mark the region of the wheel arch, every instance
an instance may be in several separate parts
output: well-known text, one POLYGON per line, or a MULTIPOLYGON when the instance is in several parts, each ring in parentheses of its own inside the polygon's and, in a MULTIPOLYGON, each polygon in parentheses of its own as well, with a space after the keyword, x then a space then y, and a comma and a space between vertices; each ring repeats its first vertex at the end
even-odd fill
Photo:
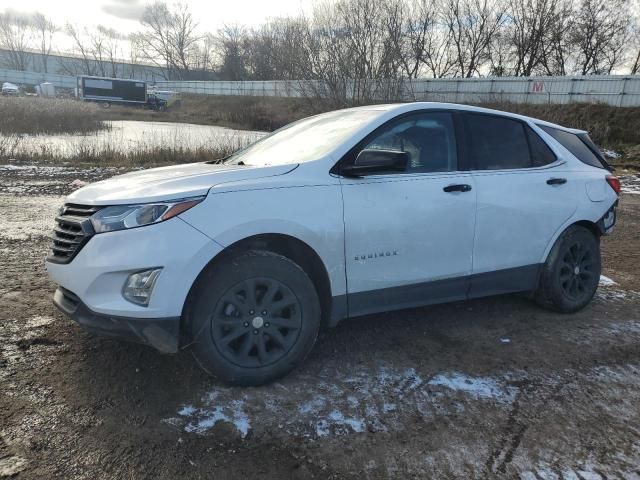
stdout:
POLYGON ((590 231, 599 240, 603 233, 601 229, 596 222, 586 219, 576 220, 563 226, 563 227, 558 230, 547 246, 545 250, 544 256, 542 260, 542 263, 546 262, 549 255, 553 247, 558 240, 562 235, 565 232, 570 228, 574 226, 580 226, 590 231))
POLYGON ((321 258, 315 250, 305 242, 291 235, 278 233, 266 233, 253 235, 234 242, 225 248, 206 264, 194 281, 190 288, 184 304, 181 319, 181 333, 186 331, 184 323, 187 311, 200 279, 207 270, 234 256, 250 250, 258 250, 269 251, 283 256, 291 260, 301 267, 312 281, 320 298, 323 326, 333 326, 341 317, 342 307, 335 305, 333 300, 330 280, 327 268, 321 258))

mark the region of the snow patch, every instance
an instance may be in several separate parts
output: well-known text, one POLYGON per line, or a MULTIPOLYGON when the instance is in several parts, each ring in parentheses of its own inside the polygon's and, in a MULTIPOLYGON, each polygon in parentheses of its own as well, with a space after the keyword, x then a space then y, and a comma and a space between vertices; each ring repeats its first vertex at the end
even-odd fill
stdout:
MULTIPOLYGON (((178 410, 178 415, 185 417, 189 417, 189 421, 184 427, 185 431, 191 433, 202 433, 212 428, 219 422, 227 422, 233 424, 240 434, 242 438, 246 437, 250 429, 250 421, 248 416, 244 411, 245 404, 243 400, 234 400, 226 404, 210 405, 197 408, 191 405, 187 405, 178 410)), ((211 394, 207 396, 211 399, 211 394)))
POLYGON ((618 285, 615 281, 608 277, 603 275, 600 276, 599 285, 604 286, 613 286, 618 285))
POLYGON ((28 197, 4 194, 0 194, 0 200, 3 204, 5 214, 0 220, 0 239, 13 240, 31 240, 49 237, 53 228, 55 217, 59 208, 63 203, 65 197, 57 196, 36 196, 28 197))
POLYGON ((628 334, 632 333, 636 334, 640 334, 640 321, 633 320, 628 322, 618 322, 609 324, 605 329, 606 332, 612 334, 616 335, 621 334, 628 334))
POLYGON ((51 317, 43 316, 34 316, 26 322, 25 327, 29 329, 40 328, 50 324, 54 322, 54 319, 51 317))
POLYGON ((199 401, 186 403, 179 407, 176 416, 162 421, 191 433, 204 433, 221 421, 232 423, 244 438, 253 427, 259 436, 263 431, 282 431, 286 434, 312 438, 349 435, 370 431, 388 431, 403 423, 402 417, 411 415, 429 418, 463 411, 465 403, 474 401, 491 402, 501 409, 514 399, 516 389, 508 386, 506 377, 475 377, 456 372, 437 374, 428 381, 414 367, 396 368, 383 362, 372 368, 351 368, 299 377, 294 385, 279 382, 254 390, 244 390, 240 401, 237 389, 219 386, 204 394, 199 401), (269 413, 257 415, 252 412, 269 413))
POLYGON ((621 182, 621 192, 627 194, 640 194, 640 176, 636 175, 624 175, 619 177, 621 182))
POLYGON ((332 410, 326 418, 320 420, 316 425, 316 433, 318 437, 324 437, 328 435, 332 432, 339 434, 342 433, 349 433, 348 430, 344 431, 345 427, 356 433, 360 433, 365 431, 365 420, 361 418, 346 416, 339 410, 332 410))
POLYGON ((640 297, 640 293, 635 291, 623 290, 618 287, 618 283, 608 277, 601 275, 599 283, 600 288, 597 290, 596 295, 599 299, 606 301, 625 301, 631 299, 636 299, 640 297))
POLYGON ((601 151, 604 156, 608 158, 615 159, 620 158, 622 155, 619 153, 609 149, 603 149, 605 150, 601 150, 601 151))
POLYGON ((512 402, 515 394, 515 389, 501 385, 496 379, 489 377, 473 377, 465 375, 461 373, 454 372, 454 373, 436 375, 429 380, 428 385, 444 387, 450 390, 462 392, 476 399, 493 399, 502 402, 512 402))

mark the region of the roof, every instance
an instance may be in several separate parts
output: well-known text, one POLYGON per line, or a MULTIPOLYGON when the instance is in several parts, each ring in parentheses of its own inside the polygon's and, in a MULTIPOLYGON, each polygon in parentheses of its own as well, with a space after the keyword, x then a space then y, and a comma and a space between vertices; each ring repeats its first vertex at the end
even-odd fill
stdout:
POLYGON ((470 105, 452 103, 434 102, 408 102, 406 103, 401 103, 370 105, 352 108, 344 110, 373 110, 383 112, 391 112, 396 110, 398 114, 423 109, 449 109, 491 114, 498 114, 504 116, 515 118, 538 125, 555 128, 573 133, 586 133, 585 131, 566 127, 539 119, 509 112, 470 105))

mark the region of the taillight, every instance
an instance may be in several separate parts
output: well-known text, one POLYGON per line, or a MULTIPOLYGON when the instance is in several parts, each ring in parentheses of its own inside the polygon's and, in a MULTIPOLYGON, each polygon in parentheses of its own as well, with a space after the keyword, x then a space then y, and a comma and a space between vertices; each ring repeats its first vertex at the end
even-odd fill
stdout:
POLYGON ((619 178, 615 176, 609 175, 606 176, 606 181, 615 192, 618 196, 620 194, 621 188, 621 184, 619 178))

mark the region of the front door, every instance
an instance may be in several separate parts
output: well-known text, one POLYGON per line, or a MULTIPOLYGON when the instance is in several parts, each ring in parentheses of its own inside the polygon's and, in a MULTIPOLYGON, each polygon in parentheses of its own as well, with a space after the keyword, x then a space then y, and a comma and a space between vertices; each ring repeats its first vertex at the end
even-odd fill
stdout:
POLYGON ((466 298, 471 267, 475 221, 476 191, 472 174, 459 170, 455 127, 452 114, 447 112, 425 112, 402 117, 386 124, 371 135, 349 155, 353 158, 363 149, 401 150, 409 153, 409 165, 406 172, 371 175, 360 178, 345 178, 341 179, 344 203, 346 273, 350 316, 466 298))

